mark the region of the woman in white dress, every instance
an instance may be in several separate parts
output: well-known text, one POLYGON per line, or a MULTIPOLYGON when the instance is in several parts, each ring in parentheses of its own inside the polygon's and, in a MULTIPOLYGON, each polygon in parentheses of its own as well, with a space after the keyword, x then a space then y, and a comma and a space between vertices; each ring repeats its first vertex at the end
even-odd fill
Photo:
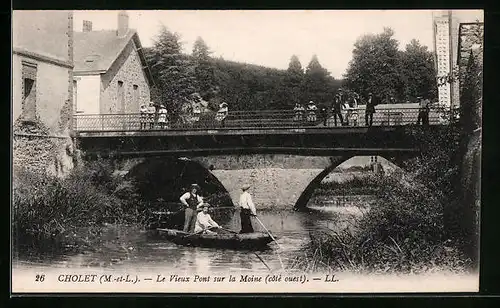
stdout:
POLYGON ((161 105, 159 110, 158 113, 159 114, 158 118, 158 122, 161 128, 161 129, 165 129, 167 122, 167 110, 164 105, 161 105))

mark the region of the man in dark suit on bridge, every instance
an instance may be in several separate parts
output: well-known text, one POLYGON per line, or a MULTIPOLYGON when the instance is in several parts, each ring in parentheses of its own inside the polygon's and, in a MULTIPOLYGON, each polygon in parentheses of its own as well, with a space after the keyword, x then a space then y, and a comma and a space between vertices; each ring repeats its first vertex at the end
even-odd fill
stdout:
POLYGON ((417 125, 420 125, 421 121, 423 126, 425 126, 429 125, 429 122, 430 100, 426 98, 418 97, 419 103, 419 111, 417 121, 417 125))
POLYGON ((373 123, 373 115, 375 112, 375 106, 378 105, 378 100, 374 97, 372 93, 369 93, 366 105, 365 114, 365 125, 371 127, 373 123))
POLYGON ((336 125, 337 127, 337 116, 339 119, 341 127, 343 124, 343 118, 341 113, 342 103, 342 98, 341 94, 338 93, 335 97, 334 100, 332 107, 333 114, 335 127, 336 125))

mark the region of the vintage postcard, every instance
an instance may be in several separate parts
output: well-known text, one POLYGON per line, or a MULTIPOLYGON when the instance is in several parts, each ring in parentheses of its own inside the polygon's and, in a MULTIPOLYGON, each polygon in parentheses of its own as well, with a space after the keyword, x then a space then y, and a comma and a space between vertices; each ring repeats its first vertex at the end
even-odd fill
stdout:
POLYGON ((482 93, 484 35, 483 10, 265 10, 25 11, 12 11, 12 87, 12 292, 16 294, 81 292, 98 293, 144 292, 179 293, 327 293, 479 292, 479 237, 482 93))

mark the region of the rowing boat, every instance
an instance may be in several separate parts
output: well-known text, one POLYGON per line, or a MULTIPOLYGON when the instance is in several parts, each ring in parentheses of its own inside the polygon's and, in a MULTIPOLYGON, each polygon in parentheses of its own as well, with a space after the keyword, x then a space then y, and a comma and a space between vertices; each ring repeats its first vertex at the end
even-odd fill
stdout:
POLYGON ((176 244, 186 246, 214 247, 218 248, 247 249, 252 249, 265 248, 267 244, 271 242, 272 238, 267 233, 261 232, 248 233, 244 234, 232 233, 201 234, 190 233, 173 229, 166 229, 158 228, 157 230, 160 236, 176 244))

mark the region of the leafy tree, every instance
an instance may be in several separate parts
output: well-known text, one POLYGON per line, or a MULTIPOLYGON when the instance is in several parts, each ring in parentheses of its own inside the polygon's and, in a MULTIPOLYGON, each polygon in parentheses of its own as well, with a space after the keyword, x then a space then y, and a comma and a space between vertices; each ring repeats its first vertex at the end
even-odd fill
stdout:
POLYGON ((400 74, 401 80, 404 86, 403 94, 405 100, 413 101, 419 96, 428 97, 433 101, 437 96, 437 92, 436 73, 434 67, 433 53, 428 50, 426 46, 422 46, 418 40, 413 39, 406 47, 405 51, 400 53, 400 74))
POLYGON ((391 28, 384 28, 383 32, 375 35, 371 34, 360 37, 354 45, 353 56, 345 75, 346 85, 352 90, 362 95, 367 95, 370 91, 384 101, 389 101, 390 96, 399 101, 403 95, 403 86, 400 77, 398 62, 399 58, 398 47, 398 41, 393 38, 394 32, 391 28))
POLYGON ((300 61, 296 55, 293 55, 290 60, 289 66, 286 73, 284 80, 283 94, 287 99, 287 101, 283 107, 288 108, 292 108, 295 104, 300 102, 300 96, 302 83, 304 79, 304 71, 300 62, 300 61))
POLYGON ((182 47, 179 34, 170 32, 163 24, 159 33, 154 40, 152 48, 145 50, 146 58, 154 77, 158 81, 157 87, 152 94, 153 100, 158 103, 162 103, 174 114, 178 113, 183 102, 187 98, 195 91, 194 84, 194 68, 190 58, 181 53, 182 47))
POLYGON ((329 76, 329 74, 320 64, 316 56, 311 62, 306 75, 298 58, 294 55, 290 60, 289 69, 283 70, 225 60, 221 57, 213 58, 209 48, 202 38, 196 39, 191 55, 183 54, 179 34, 170 32, 162 26, 152 48, 145 48, 146 57, 157 86, 151 90, 151 95, 154 101, 165 103, 171 113, 178 114, 184 102, 189 101, 190 95, 194 92, 199 92, 204 99, 208 101, 211 109, 216 110, 222 101, 227 102, 230 110, 245 110, 286 109, 293 108, 294 103, 302 100, 311 99, 310 94, 302 96, 303 92, 312 93, 312 99, 324 100, 339 87, 339 81, 329 76), (304 83, 305 78, 308 82, 304 83))
POLYGON ((204 99, 208 100, 212 99, 216 92, 216 87, 214 73, 214 69, 213 62, 210 56, 211 52, 209 48, 205 42, 201 37, 198 37, 195 42, 193 46, 192 56, 195 64, 194 74, 196 81, 196 89, 204 99))
POLYGON ((304 71, 300 62, 300 61, 296 55, 292 55, 287 72, 293 79, 293 77, 298 78, 294 80, 299 83, 300 83, 302 76, 303 78, 304 71))
POLYGON ((324 68, 321 65, 316 55, 313 55, 311 60, 306 69, 304 79, 303 87, 302 91, 304 94, 303 100, 306 101, 313 100, 317 104, 325 104, 332 99, 332 94, 334 93, 334 89, 330 86, 333 78, 331 77, 329 72, 324 68))

